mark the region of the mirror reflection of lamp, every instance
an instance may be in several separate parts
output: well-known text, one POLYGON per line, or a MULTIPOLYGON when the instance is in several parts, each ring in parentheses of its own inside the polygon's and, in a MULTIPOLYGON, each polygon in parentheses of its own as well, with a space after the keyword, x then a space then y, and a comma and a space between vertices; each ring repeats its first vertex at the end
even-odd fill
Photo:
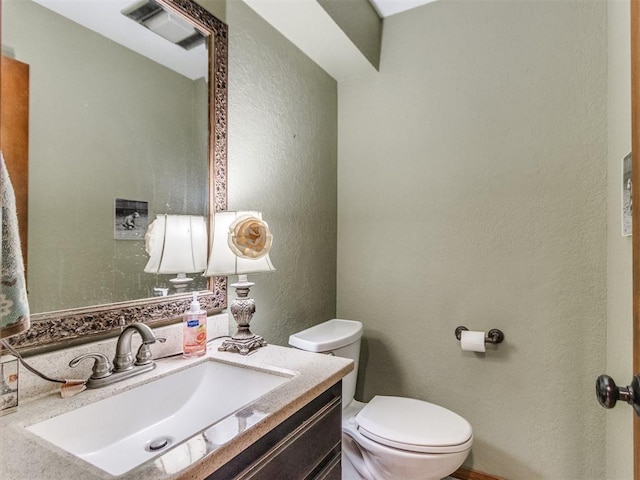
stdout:
POLYGON ((194 273, 203 272, 207 265, 207 231, 205 217, 189 215, 176 215, 160 214, 149 226, 145 238, 145 248, 150 257, 148 262, 144 269, 145 273, 164 274, 178 274, 169 280, 179 293, 185 291, 188 284, 192 282, 193 278, 187 277, 186 273, 194 273))
POLYGON ((204 276, 215 276, 238 275, 238 282, 230 285, 236 289, 237 298, 232 301, 230 310, 238 326, 237 332, 218 348, 222 351, 236 351, 244 356, 252 350, 267 345, 263 338, 252 333, 249 327, 251 319, 255 311, 255 301, 248 296, 251 287, 256 284, 247 280, 247 274, 275 271, 268 254, 272 244, 272 237, 267 224, 262 219, 262 213, 254 211, 227 211, 214 214, 212 244, 207 269, 204 276))

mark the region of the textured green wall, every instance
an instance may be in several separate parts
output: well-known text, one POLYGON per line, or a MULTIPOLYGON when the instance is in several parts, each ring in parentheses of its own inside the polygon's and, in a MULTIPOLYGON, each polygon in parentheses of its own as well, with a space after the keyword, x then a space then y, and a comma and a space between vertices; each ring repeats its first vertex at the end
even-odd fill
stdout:
MULTIPOLYGON (((607 186, 608 190, 607 243, 607 355, 605 372, 613 377, 619 384, 628 385, 633 376, 632 317, 632 237, 621 237, 621 196, 622 160, 631 150, 631 126, 630 29, 630 5, 628 0, 607 1, 608 37, 608 132, 609 141, 607 186)), ((607 465, 606 478, 610 480, 623 480, 633 478, 633 440, 632 415, 627 406, 620 406, 606 412, 607 450, 607 465)))
POLYGON ((258 274, 248 277, 257 284, 250 292, 257 302, 257 312, 252 323, 252 331, 263 336, 270 343, 286 345, 290 334, 334 316, 336 288, 337 160, 337 83, 240 0, 228 1, 226 15, 230 31, 229 44, 229 210, 260 210, 272 229, 274 241, 270 256, 277 270, 270 274, 258 274))
POLYGON ((379 65, 383 23, 383 21, 368 0, 318 0, 318 2, 362 53, 373 66, 377 69, 379 65))
POLYGON ((466 417, 474 429, 474 446, 466 466, 511 479, 597 480, 605 477, 605 412, 594 399, 594 381, 604 368, 607 303, 607 2, 581 1, 439 1, 386 19, 379 74, 339 83, 338 317, 364 321, 365 335, 359 396, 365 401, 375 394, 407 395, 439 403, 466 417), (453 332, 458 324, 474 330, 502 329, 506 342, 484 354, 462 352, 453 332))

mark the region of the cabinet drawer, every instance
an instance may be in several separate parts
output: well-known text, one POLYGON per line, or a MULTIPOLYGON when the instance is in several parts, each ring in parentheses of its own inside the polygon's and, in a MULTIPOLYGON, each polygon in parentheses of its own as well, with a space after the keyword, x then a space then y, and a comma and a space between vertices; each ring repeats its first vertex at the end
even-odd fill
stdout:
POLYGON ((341 401, 337 399, 328 404, 287 436, 277 445, 239 476, 239 480, 247 480, 300 479, 315 478, 318 472, 323 470, 324 465, 340 452, 341 442, 341 401))
POLYGON ((342 480, 341 452, 341 448, 339 448, 335 455, 328 459, 327 463, 321 471, 315 476, 315 480, 342 480))
POLYGON ((341 438, 341 382, 338 382, 310 402, 267 434, 208 477, 206 480, 338 480, 340 476, 335 477, 335 472, 340 472, 341 438))

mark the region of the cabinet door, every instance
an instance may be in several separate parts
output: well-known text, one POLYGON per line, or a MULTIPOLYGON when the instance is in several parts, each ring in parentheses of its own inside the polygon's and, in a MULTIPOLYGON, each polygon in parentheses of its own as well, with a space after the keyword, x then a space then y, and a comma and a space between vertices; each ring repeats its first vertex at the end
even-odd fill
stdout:
POLYGON ((277 445, 239 476, 239 480, 310 479, 319 478, 327 463, 331 462, 340 453, 341 445, 341 404, 338 398, 325 406, 288 435, 277 445))

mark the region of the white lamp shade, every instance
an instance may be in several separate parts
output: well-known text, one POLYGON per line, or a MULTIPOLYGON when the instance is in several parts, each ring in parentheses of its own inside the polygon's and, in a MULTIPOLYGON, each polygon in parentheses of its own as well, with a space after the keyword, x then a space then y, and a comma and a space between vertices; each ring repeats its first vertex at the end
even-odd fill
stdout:
POLYGON ((170 215, 164 214, 158 216, 149 226, 145 236, 146 244, 146 251, 151 256, 144 270, 148 273, 165 274, 173 274, 203 272, 207 265, 207 231, 205 217, 188 215, 170 215))
MULTIPOLYGON (((244 217, 254 217, 262 221, 262 216, 261 212, 253 211, 227 211, 215 213, 214 217, 212 242, 207 269, 204 275, 209 276, 242 275, 254 273, 274 271, 275 269, 269 257, 268 253, 260 258, 245 258, 237 255, 231 250, 229 237, 231 233, 230 228, 235 221, 244 217)), ((270 237, 268 245, 270 246, 270 237)))

